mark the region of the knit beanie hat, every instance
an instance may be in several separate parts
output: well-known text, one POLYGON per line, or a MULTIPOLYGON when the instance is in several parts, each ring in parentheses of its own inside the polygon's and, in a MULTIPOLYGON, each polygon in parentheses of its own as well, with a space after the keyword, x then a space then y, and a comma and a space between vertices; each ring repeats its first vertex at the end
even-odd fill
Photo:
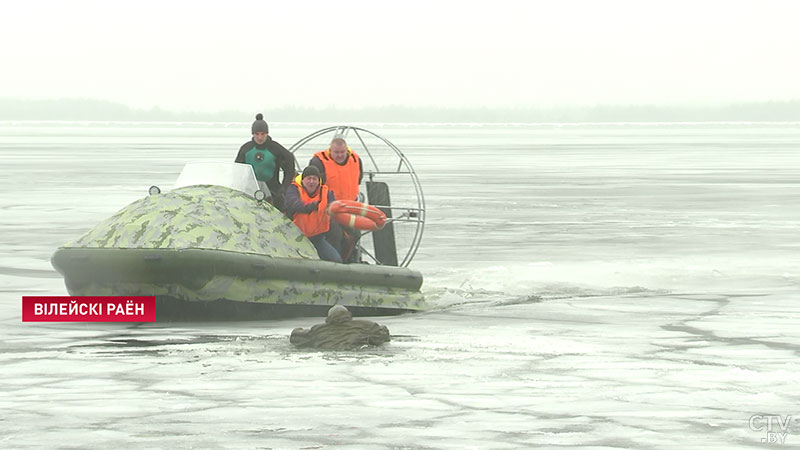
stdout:
POLYGON ((306 177, 309 176, 316 176, 321 179, 321 175, 319 169, 312 165, 310 165, 304 169, 302 173, 301 179, 306 177))
POLYGON ((251 129, 252 134, 255 134, 257 132, 262 132, 269 133, 268 124, 263 119, 263 114, 259 113, 256 115, 256 119, 253 123, 251 129))

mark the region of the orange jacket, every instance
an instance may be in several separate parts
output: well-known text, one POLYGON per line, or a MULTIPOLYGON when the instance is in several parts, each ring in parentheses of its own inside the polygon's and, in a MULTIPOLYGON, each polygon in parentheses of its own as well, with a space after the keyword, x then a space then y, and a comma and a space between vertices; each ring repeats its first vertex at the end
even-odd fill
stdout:
POLYGON ((298 178, 291 184, 297 187, 300 199, 303 204, 308 204, 319 200, 319 204, 316 210, 310 213, 299 212, 295 213, 292 220, 305 236, 310 237, 327 232, 330 228, 330 218, 326 211, 329 204, 329 188, 325 185, 320 185, 315 196, 309 196, 298 178))
POLYGON ((336 199, 343 200, 355 200, 358 195, 360 179, 362 172, 360 157, 348 147, 348 158, 342 166, 331 158, 330 154, 330 150, 321 151, 314 154, 314 157, 319 159, 323 166, 324 170, 324 182, 334 193, 336 199))

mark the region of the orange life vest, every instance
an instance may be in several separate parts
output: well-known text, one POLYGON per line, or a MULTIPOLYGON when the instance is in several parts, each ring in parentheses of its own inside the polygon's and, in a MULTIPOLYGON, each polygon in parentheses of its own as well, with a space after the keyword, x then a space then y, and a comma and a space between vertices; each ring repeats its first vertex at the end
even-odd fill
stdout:
POLYGON ((292 184, 298 187, 300 200, 306 205, 315 201, 320 201, 316 210, 310 213, 295 213, 292 221, 302 231, 305 236, 310 237, 327 232, 330 228, 330 217, 325 213, 328 206, 328 194, 329 188, 325 185, 320 185, 315 196, 309 196, 298 177, 292 184))
POLYGON ((345 200, 354 200, 357 198, 359 189, 360 164, 358 155, 348 147, 348 156, 344 165, 339 164, 333 160, 330 154, 330 149, 318 152, 313 155, 319 158, 323 165, 325 170, 325 185, 329 186, 334 193, 336 199, 345 200))

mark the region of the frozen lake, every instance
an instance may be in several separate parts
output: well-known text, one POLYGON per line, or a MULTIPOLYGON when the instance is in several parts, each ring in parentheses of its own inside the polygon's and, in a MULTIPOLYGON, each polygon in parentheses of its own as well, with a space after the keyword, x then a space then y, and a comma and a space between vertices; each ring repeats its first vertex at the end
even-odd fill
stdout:
MULTIPOLYGON (((290 449, 763 448, 769 439, 782 438, 784 449, 800 447, 800 124, 364 125, 401 147, 418 173, 425 195, 428 218, 420 250, 410 266, 425 275, 423 290, 434 309, 420 314, 377 318, 395 337, 384 347, 352 352, 297 351, 287 342, 291 328, 321 323, 321 317, 265 322, 120 325, 20 323, 22 295, 66 295, 66 288, 48 261, 54 249, 148 192, 149 185, 170 186, 187 160, 231 161, 249 133, 249 124, 0 123, 0 438, 0 448, 285 448, 290 449)), ((272 137, 286 146, 326 124, 270 123, 272 137)))

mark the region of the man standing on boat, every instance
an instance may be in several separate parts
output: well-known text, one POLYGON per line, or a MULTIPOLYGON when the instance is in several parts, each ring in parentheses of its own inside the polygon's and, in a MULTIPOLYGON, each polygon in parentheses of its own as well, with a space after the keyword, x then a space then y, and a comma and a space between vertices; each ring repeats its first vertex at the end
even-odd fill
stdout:
MULTIPOLYGON (((359 192, 359 187, 363 177, 363 168, 361 158, 347 144, 344 138, 336 136, 331 142, 329 149, 315 153, 308 165, 318 168, 322 176, 322 182, 334 192, 336 199, 343 200, 357 200, 359 192)), ((361 258, 355 248, 355 237, 344 231, 338 224, 334 223, 328 238, 341 255, 345 255, 347 262, 355 262, 361 258)))
POLYGON ((329 149, 315 153, 309 164, 318 168, 322 176, 322 182, 328 186, 339 200, 357 200, 359 189, 363 176, 363 169, 360 157, 349 147, 344 139, 340 137, 335 137, 330 144, 329 149))
POLYGON ((263 116, 260 112, 251 126, 252 139, 242 145, 236 157, 235 162, 248 164, 252 166, 259 184, 266 194, 271 194, 271 202, 280 210, 284 209, 283 201, 286 190, 291 185, 294 174, 295 159, 293 154, 269 136, 269 130, 267 122, 263 120, 263 116), (283 179, 282 183, 278 181, 279 170, 283 170, 283 179))
POLYGON ((331 219, 327 211, 330 204, 336 200, 334 193, 327 186, 323 184, 319 170, 313 166, 308 166, 303 171, 301 175, 296 178, 286 190, 285 199, 285 213, 310 240, 317 250, 320 258, 327 261, 342 262, 340 255, 334 246, 327 240, 326 236, 331 228, 331 219))

